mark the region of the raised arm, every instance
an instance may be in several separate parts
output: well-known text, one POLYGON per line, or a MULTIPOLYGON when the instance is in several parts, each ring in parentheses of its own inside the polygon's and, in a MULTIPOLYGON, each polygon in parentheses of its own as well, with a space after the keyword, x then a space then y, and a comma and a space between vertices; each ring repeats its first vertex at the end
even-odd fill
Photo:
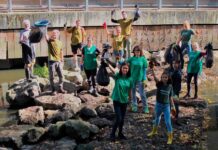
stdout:
POLYGON ((156 76, 154 70, 155 69, 152 69, 152 73, 154 77, 155 82, 158 83, 159 81, 159 80, 156 76))
POLYGON ((116 21, 114 18, 114 14, 115 10, 112 10, 111 13, 111 21, 114 23, 119 23, 117 19, 116 21))
POLYGON ((82 27, 81 26, 82 36, 82 40, 83 44, 85 41, 86 33, 84 28, 82 27))

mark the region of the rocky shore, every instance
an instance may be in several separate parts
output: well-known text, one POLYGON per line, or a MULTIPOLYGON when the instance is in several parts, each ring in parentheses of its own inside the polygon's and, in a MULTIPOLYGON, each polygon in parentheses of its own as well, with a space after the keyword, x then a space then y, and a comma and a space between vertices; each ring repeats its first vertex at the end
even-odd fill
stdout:
MULTIPOLYGON (((18 109, 16 124, 10 125, 5 125, 0 128, 0 149, 15 149, 34 150, 39 149, 43 150, 60 149, 69 150, 73 149, 80 150, 89 150, 93 149, 98 150, 126 150, 163 149, 174 149, 181 150, 186 149, 190 150, 195 149, 205 149, 205 145, 206 137, 204 132, 207 128, 207 103, 201 98, 195 100, 191 99, 187 100, 180 99, 180 121, 181 125, 178 125, 173 122, 174 136, 173 144, 169 146, 166 144, 167 138, 167 132, 163 118, 161 124, 158 130, 158 135, 149 139, 146 135, 152 128, 152 122, 154 118, 155 92, 155 84, 151 76, 149 79, 147 90, 148 101, 150 114, 143 114, 141 110, 141 102, 138 113, 131 112, 129 106, 125 120, 124 132, 128 140, 121 140, 117 139, 116 142, 110 142, 109 136, 113 122, 115 116, 111 99, 102 92, 102 87, 98 87, 98 92, 104 94, 97 97, 92 96, 86 91, 87 86, 79 72, 65 71, 64 89, 69 92, 66 94, 59 94, 55 96, 51 96, 49 92, 49 83, 47 79, 43 78, 34 79, 29 85, 24 79, 17 81, 11 86, 6 94, 7 100, 10 105, 10 109, 18 109)), ((114 83, 112 79, 110 85, 106 89, 111 93, 114 83)), ((165 66, 155 68, 159 75, 165 66)), ((148 75, 149 78, 149 70, 148 75)))

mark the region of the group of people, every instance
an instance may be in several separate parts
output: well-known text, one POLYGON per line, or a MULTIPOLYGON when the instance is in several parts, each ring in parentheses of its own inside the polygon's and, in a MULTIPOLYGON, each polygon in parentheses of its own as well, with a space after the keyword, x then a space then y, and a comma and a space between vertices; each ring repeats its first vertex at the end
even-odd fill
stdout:
MULTIPOLYGON (((114 32, 110 32, 107 27, 107 25, 104 26, 105 31, 111 36, 113 43, 113 50, 112 55, 116 64, 116 67, 119 68, 119 72, 116 72, 115 68, 108 63, 108 66, 112 72, 115 81, 115 85, 111 96, 113 101, 114 110, 116 115, 116 119, 111 132, 110 137, 111 141, 115 141, 117 128, 119 128, 118 138, 123 139, 127 139, 123 132, 124 118, 129 100, 131 100, 131 110, 134 112, 138 112, 138 104, 136 96, 137 88, 143 105, 142 110, 143 113, 149 113, 149 109, 145 89, 147 82, 146 71, 149 66, 146 57, 144 56, 142 48, 138 45, 133 48, 131 53, 131 37, 132 23, 138 19, 139 15, 136 13, 135 17, 131 19, 127 18, 127 13, 124 11, 121 12, 123 18, 118 20, 114 19, 114 10, 111 13, 111 22, 120 24, 116 28, 114 32)), ((171 110, 175 113, 175 117, 178 121, 179 107, 177 102, 181 89, 182 75, 182 71, 184 64, 183 55, 180 60, 173 61, 173 67, 170 72, 164 71, 160 80, 156 77, 154 69, 151 65, 150 68, 156 82, 157 91, 156 95, 155 118, 152 131, 147 135, 151 137, 157 133, 157 129, 161 118, 161 114, 164 113, 164 118, 166 123, 168 134, 167 144, 172 144, 173 136, 173 131, 171 123, 171 110)), ((68 28, 64 26, 65 31, 72 34, 71 41, 71 45, 73 56, 73 62, 75 70, 79 70, 79 66, 77 57, 77 53, 81 50, 82 58, 80 63, 83 64, 89 87, 88 91, 95 96, 97 96, 96 83, 95 78, 97 71, 97 57, 101 52, 93 43, 91 35, 87 37, 87 43, 84 47, 86 33, 84 28, 80 26, 80 20, 76 20, 76 26, 68 28)), ((63 89, 63 75, 62 71, 63 63, 63 50, 62 43, 59 39, 60 32, 56 29, 52 31, 50 36, 46 34, 45 38, 48 45, 48 58, 49 78, 52 92, 52 96, 58 93, 56 92, 65 93, 67 92, 63 89), (56 70, 59 80, 59 91, 56 90, 54 84, 54 76, 56 70)), ((198 89, 197 82, 198 73, 200 69, 200 58, 206 54, 205 52, 201 52, 197 42, 191 43, 191 36, 198 33, 190 29, 190 24, 186 21, 183 26, 184 28, 181 33, 177 44, 181 44, 182 54, 188 53, 189 59, 187 74, 187 93, 185 97, 190 97, 190 85, 192 77, 194 77, 195 89, 195 94, 194 98, 197 98, 197 93, 198 89)), ((35 61, 35 52, 33 44, 29 42, 30 24, 29 20, 23 20, 24 30, 21 32, 20 41, 22 48, 23 58, 25 65, 26 78, 28 82, 31 82, 31 78, 35 78, 32 72, 35 61)))

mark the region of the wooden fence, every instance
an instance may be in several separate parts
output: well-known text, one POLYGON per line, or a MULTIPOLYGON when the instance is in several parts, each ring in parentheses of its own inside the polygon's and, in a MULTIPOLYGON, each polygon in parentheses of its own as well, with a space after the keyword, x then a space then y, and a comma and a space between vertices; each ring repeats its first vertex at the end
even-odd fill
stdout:
MULTIPOLYGON (((132 41, 133 45, 142 44, 145 50, 156 50, 161 49, 165 47, 171 43, 176 41, 181 29, 181 25, 165 25, 163 26, 133 26, 132 41)), ((18 30, 0 30, 0 59, 6 59, 21 58, 22 54, 21 51, 21 47, 19 43, 19 39, 20 31, 18 30)), ((197 36, 193 36, 192 41, 196 41, 202 46, 209 42, 213 42, 214 48, 218 50, 218 25, 196 25, 192 28, 199 30, 200 34, 197 36)), ((110 37, 106 35, 106 33, 102 27, 86 27, 85 29, 88 35, 92 35, 94 43, 101 49, 102 43, 107 42, 111 42, 110 37)), ((63 28, 58 28, 61 32, 60 39, 63 43, 63 48, 65 56, 72 55, 70 45, 71 40, 71 35, 63 31, 63 28)), ((36 44, 36 53, 37 57, 47 57, 47 44, 44 39, 40 43, 36 44)), ((110 31, 114 29, 113 27, 109 27, 110 31)), ((52 29, 49 29, 49 33, 52 29)))

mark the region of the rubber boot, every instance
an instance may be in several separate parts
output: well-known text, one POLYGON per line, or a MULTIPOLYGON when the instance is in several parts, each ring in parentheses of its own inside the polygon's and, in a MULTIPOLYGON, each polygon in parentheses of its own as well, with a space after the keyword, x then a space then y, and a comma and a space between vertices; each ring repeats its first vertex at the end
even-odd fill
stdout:
POLYGON ((148 137, 152 137, 153 135, 157 135, 157 126, 153 126, 153 127, 152 131, 148 134, 147 135, 148 137))
POLYGON ((29 82, 31 82, 30 77, 30 72, 29 68, 25 68, 25 72, 26 80, 29 82))
POLYGON ((34 66, 31 66, 30 69, 30 77, 31 79, 35 79, 38 78, 34 75, 33 74, 33 70, 34 66))
POLYGON ((167 143, 168 145, 172 144, 173 138, 173 133, 171 132, 168 133, 168 138, 167 143))

